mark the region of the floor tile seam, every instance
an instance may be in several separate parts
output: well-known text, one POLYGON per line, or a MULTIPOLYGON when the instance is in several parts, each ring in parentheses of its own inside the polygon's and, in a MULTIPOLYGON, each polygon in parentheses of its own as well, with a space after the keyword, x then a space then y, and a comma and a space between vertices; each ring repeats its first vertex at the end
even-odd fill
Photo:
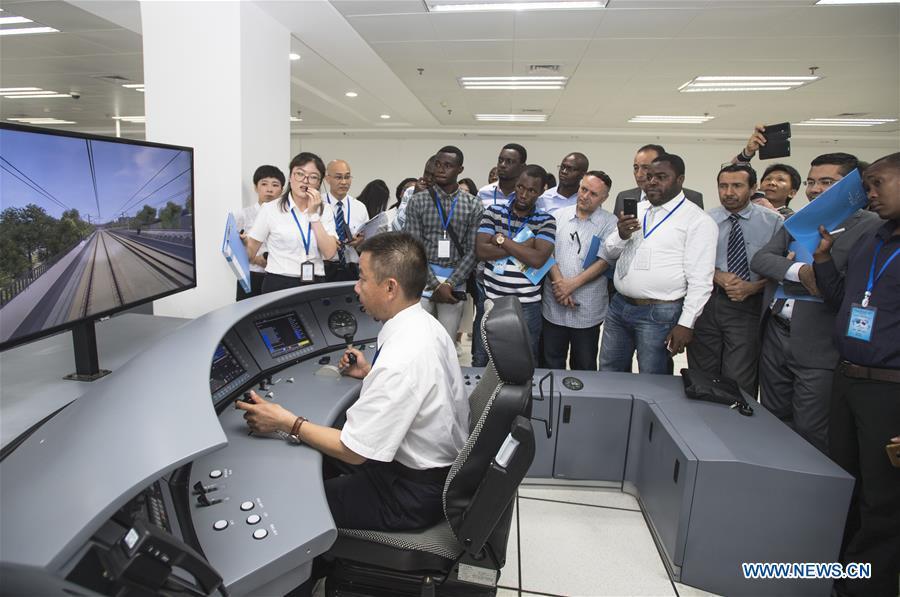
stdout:
POLYGON ((572 502, 564 500, 559 500, 546 498, 532 497, 522 495, 519 499, 545 502, 587 507, 607 509, 621 511, 637 513, 641 513, 641 509, 635 509, 595 504, 591 504, 579 502, 572 502))
POLYGON ((497 585, 497 589, 505 589, 518 592, 521 595, 535 595, 543 597, 569 597, 561 594, 552 593, 548 593, 539 591, 531 591, 520 588, 515 587, 511 587, 503 585, 497 585))

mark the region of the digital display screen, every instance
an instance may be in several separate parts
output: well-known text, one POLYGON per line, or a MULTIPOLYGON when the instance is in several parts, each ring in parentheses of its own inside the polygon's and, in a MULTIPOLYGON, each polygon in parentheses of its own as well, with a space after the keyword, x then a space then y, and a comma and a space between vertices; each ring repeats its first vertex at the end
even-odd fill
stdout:
POLYGON ((245 373, 245 370, 224 343, 220 343, 217 348, 214 354, 210 375, 210 390, 213 395, 220 389, 239 377, 245 373))
POLYGON ((299 350, 312 344, 296 313, 290 313, 255 321, 255 325, 272 358, 276 358, 299 350))

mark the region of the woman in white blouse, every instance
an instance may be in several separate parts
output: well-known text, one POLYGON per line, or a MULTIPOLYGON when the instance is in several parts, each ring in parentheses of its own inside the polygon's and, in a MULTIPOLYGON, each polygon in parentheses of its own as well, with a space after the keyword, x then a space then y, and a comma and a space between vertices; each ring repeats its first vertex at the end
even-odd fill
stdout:
POLYGON ((261 207, 247 240, 247 250, 251 259, 256 256, 262 243, 266 243, 268 250, 266 273, 262 288, 263 293, 324 281, 324 260, 330 259, 337 252, 338 242, 331 206, 323 203, 318 189, 325 174, 325 165, 317 155, 307 152, 301 152, 290 162, 288 190, 281 199, 267 203, 261 207))

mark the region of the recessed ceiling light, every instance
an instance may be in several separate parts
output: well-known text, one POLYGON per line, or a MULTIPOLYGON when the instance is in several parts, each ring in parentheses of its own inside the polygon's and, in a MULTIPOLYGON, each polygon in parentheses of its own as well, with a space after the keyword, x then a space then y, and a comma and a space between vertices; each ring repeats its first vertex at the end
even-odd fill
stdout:
POLYGON ((547 115, 517 114, 476 114, 474 118, 478 121, 483 121, 487 122, 491 121, 496 122, 545 122, 547 119, 547 115))
POLYGON ((381 114, 380 117, 381 119, 385 119, 386 120, 391 118, 392 117, 388 114, 381 114))
POLYGON ((142 83, 140 84, 123 84, 122 86, 126 88, 133 89, 144 88, 145 85, 142 83))
POLYGON ((5 17, 0 17, 0 25, 20 24, 33 22, 32 20, 24 17, 18 16, 9 16, 5 17))
POLYGON ((56 29, 51 27, 25 27, 27 28, 0 29, 0 36, 13 35, 47 33, 60 32, 56 29))
POLYGON ((428 0, 425 5, 430 12, 463 12, 496 11, 548 10, 571 9, 586 9, 605 8, 607 0, 586 1, 582 0, 529 1, 517 2, 484 2, 462 3, 458 1, 428 0))
POLYGON ((900 0, 818 0, 815 5, 848 5, 871 4, 900 4, 900 0))
POLYGON ((146 116, 114 116, 113 119, 124 122, 135 123, 146 123, 146 116))
POLYGON ((627 121, 633 123, 646 123, 669 124, 701 124, 713 119, 713 116, 704 115, 696 116, 679 116, 657 115, 637 115, 627 121))
POLYGON ((46 117, 42 118, 8 118, 9 121, 19 122, 28 124, 41 125, 47 125, 52 124, 56 125, 69 124, 77 124, 74 121, 62 120, 50 117, 46 117))
POLYGON ((297 53, 290 53, 289 55, 289 59, 292 61, 300 60, 301 59, 301 55, 297 53))
POLYGON ((794 89, 812 83, 822 78, 820 76, 806 75, 796 76, 698 76, 679 87, 680 92, 748 91, 784 91, 794 89))
POLYGON ((796 126, 813 126, 836 127, 861 127, 876 126, 893 122, 897 122, 897 118, 874 118, 870 119, 864 118, 815 118, 796 123, 796 126))
POLYGON ((345 96, 350 98, 354 98, 358 96, 358 93, 351 91, 349 91, 345 93, 345 96))
POLYGON ((0 88, 0 94, 7 93, 21 92, 32 91, 41 91, 41 89, 36 87, 19 87, 17 88, 0 88))
POLYGON ((566 86, 569 77, 563 76, 505 76, 501 77, 461 77, 457 80, 464 89, 472 90, 560 90, 566 86))

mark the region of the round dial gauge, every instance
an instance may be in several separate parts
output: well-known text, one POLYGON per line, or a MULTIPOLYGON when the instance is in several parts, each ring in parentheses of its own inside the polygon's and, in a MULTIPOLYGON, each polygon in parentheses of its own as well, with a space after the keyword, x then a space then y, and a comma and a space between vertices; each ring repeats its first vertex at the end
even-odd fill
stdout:
POLYGON ((342 339, 348 336, 355 336, 357 329, 357 321, 353 314, 344 310, 336 310, 329 315, 328 320, 328 327, 333 334, 342 339))

